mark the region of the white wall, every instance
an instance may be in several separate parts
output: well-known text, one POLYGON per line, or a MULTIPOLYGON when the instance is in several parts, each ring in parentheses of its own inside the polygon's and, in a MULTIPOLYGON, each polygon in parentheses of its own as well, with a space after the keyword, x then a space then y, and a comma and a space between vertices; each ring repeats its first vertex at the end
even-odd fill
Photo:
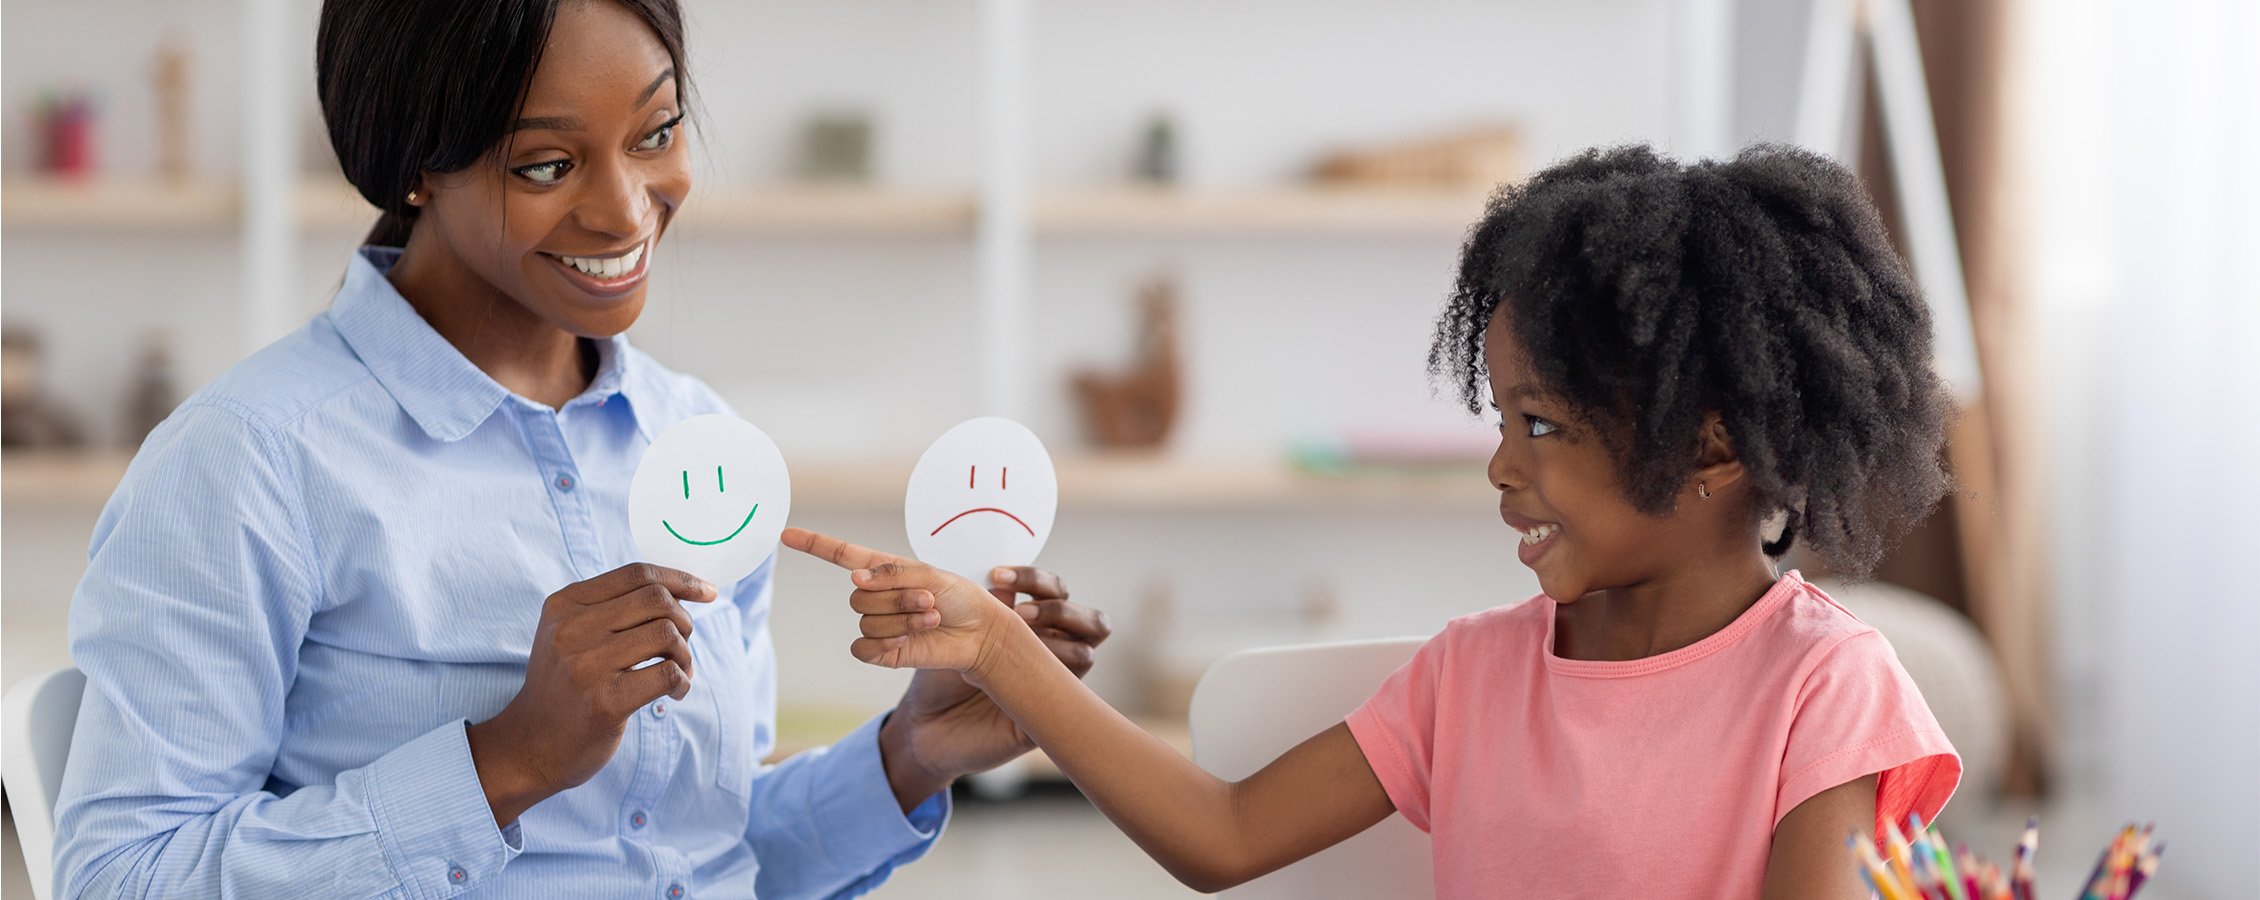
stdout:
POLYGON ((2234 2, 2077 0, 2035 16, 2029 75, 2035 88, 2035 269, 2057 381, 2057 571, 2069 663, 2095 671, 2098 768, 2113 814, 2154 821, 2174 849, 2163 869, 2188 896, 2227 898, 2251 894, 2251 850, 2260 836, 2260 657, 2251 647, 2260 626, 2260 593, 2250 564, 2260 533, 2252 518, 2260 487, 2250 456, 2260 437, 2260 356, 2251 349, 2260 328, 2260 227, 2251 216, 2260 196, 2248 149, 2260 138, 2260 66, 2248 49, 2260 29, 2260 8, 2234 2))

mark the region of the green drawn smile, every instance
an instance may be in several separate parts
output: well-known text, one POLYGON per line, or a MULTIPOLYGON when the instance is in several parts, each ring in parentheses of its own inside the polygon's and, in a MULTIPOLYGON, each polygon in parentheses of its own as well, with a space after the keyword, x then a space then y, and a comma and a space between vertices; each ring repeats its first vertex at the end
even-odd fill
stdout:
POLYGON ((661 524, 672 535, 685 543, 698 546, 708 546, 723 543, 737 536, 750 522, 758 508, 758 502, 748 513, 744 521, 728 535, 719 539, 708 541, 693 540, 682 535, 663 519, 661 524))

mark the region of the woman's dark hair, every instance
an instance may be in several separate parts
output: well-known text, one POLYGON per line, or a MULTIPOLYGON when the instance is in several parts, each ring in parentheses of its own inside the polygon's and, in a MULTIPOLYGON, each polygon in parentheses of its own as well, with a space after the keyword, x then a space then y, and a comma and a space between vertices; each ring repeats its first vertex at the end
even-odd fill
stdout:
POLYGON ((1431 376, 1456 380, 1460 401, 1480 414, 1487 376, 1481 340, 1492 317, 1499 314, 1529 358, 1539 388, 1579 411, 1607 443, 1635 507, 1652 514, 1667 511, 1695 465, 1700 429, 1708 413, 1718 414, 1756 490, 1760 515, 1787 513, 1787 525, 1762 549, 1778 557, 1799 537, 1842 574, 1858 577, 1871 570, 1890 539, 1927 512, 1950 486, 1940 458, 1948 405, 1932 366, 1929 312, 1856 176, 1824 156, 1784 146, 1757 145, 1726 161, 1684 165, 1638 145, 1588 151, 1497 193, 1465 242, 1456 286, 1438 322, 1428 361, 1431 376))
MULTIPOLYGON (((396 247, 405 244, 418 210, 404 200, 420 173, 461 171, 483 158, 511 133, 562 0, 326 0, 321 10, 317 41, 317 88, 331 142, 347 180, 384 214, 365 242, 396 247)), ((668 52, 687 109, 689 101, 682 15, 675 0, 612 0, 635 12, 648 24, 668 52)))

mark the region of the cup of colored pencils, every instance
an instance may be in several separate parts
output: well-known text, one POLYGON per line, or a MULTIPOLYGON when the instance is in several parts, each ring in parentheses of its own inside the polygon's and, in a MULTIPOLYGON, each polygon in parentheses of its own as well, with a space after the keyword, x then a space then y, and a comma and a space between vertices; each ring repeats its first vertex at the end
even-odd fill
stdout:
MULTIPOLYGON (((1894 822, 1886 822, 1886 833, 1880 842, 1855 833, 1847 841, 1863 882, 1880 900, 2039 900, 2034 884, 2034 861, 2038 840, 2037 819, 2029 819, 2008 872, 1970 851, 1966 845, 1950 844, 1934 825, 1926 828, 1919 816, 1911 816, 1905 832, 1894 822)), ((2131 900, 2154 874, 2166 844, 2153 840, 2152 827, 2124 826, 2100 857, 2076 900, 2131 900)))

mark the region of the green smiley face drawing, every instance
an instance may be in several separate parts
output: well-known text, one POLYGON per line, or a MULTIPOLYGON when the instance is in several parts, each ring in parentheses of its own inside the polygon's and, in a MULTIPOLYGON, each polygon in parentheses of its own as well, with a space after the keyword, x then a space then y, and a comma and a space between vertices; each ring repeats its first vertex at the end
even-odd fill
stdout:
MULTIPOLYGON (((693 546, 713 546, 727 542, 742 533, 751 522, 759 507, 759 503, 755 502, 739 525, 727 535, 713 540, 698 540, 684 535, 664 519, 660 520, 662 527, 677 540, 693 546)), ((715 470, 717 490, 718 494, 727 492, 724 468, 718 465, 715 470)), ((689 500, 691 496, 690 472, 684 469, 681 474, 684 500, 689 500)))
POLYGON ((645 450, 628 488, 627 526, 641 560, 685 571, 720 586, 738 583, 775 553, 777 540, 791 513, 791 483, 785 460, 769 437, 747 422, 725 414, 707 414, 681 420, 660 433, 645 450))

